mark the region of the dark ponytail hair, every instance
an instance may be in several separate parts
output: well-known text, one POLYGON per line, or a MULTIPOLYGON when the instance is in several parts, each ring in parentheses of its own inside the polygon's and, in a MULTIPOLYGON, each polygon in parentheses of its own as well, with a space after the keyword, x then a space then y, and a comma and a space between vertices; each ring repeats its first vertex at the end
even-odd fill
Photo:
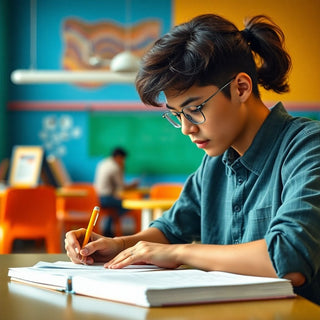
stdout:
POLYGON ((256 55, 258 62, 257 70, 258 78, 258 83, 262 85, 267 90, 272 90, 278 93, 281 93, 289 91, 289 86, 287 82, 288 73, 291 68, 291 59, 287 52, 284 49, 284 42, 285 36, 281 29, 268 18, 262 15, 259 15, 245 21, 245 28, 242 32, 251 49, 256 55))
MULTIPOLYGON (((268 17, 261 15, 253 17, 245 22, 245 29, 241 31, 231 22, 217 15, 211 14, 205 14, 197 17, 186 23, 174 27, 171 31, 155 42, 152 48, 144 55, 136 80, 136 87, 142 102, 148 105, 160 106, 158 99, 161 92, 170 89, 182 92, 194 85, 204 86, 209 85, 221 86, 240 72, 245 72, 251 77, 253 84, 253 94, 259 98, 258 83, 266 89, 280 93, 288 91, 289 87, 287 83, 288 73, 291 67, 291 60, 284 48, 284 35, 280 28, 268 17)), ((226 88, 224 92, 226 96, 231 96, 226 88)))

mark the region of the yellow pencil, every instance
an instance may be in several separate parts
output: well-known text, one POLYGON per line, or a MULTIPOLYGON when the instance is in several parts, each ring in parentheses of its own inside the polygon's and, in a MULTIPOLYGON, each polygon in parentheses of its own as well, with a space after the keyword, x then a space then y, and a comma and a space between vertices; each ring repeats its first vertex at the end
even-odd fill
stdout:
POLYGON ((100 208, 97 206, 95 206, 92 212, 89 222, 88 227, 87 226, 85 237, 82 246, 82 248, 87 244, 90 238, 93 228, 95 225, 98 218, 99 212, 100 212, 100 208))

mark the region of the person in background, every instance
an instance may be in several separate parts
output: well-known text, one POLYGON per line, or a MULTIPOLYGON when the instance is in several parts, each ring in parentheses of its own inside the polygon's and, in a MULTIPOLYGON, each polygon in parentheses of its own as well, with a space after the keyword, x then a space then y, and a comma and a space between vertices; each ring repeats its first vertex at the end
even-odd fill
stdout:
MULTIPOLYGON (((116 209, 118 214, 123 216, 128 210, 122 207, 122 201, 120 197, 120 193, 125 190, 137 187, 140 181, 135 180, 130 183, 125 183, 124 179, 125 163, 127 153, 124 149, 117 147, 112 152, 110 156, 102 160, 97 164, 94 179, 94 186, 99 197, 101 208, 109 208, 116 209)), ((104 222, 103 231, 104 236, 113 236, 112 227, 112 217, 107 217, 104 222)))
POLYGON ((80 246, 85 230, 81 229, 67 233, 65 243, 67 254, 74 263, 105 262, 106 268, 122 268, 133 263, 148 263, 168 268, 175 268, 183 264, 206 270, 216 270, 248 275, 285 278, 291 279, 295 292, 320 305, 320 122, 289 115, 281 101, 269 109, 261 99, 258 85, 278 93, 289 91, 288 74, 291 68, 291 59, 284 47, 284 33, 269 17, 259 15, 246 20, 244 30, 239 30, 233 23, 217 15, 209 14, 196 17, 190 21, 175 27, 156 42, 143 59, 136 80, 136 86, 141 99, 146 105, 161 106, 160 96, 164 93, 167 111, 162 116, 206 153, 198 169, 189 177, 179 198, 174 205, 146 229, 137 234, 111 239, 93 233, 91 241, 81 250, 80 246))

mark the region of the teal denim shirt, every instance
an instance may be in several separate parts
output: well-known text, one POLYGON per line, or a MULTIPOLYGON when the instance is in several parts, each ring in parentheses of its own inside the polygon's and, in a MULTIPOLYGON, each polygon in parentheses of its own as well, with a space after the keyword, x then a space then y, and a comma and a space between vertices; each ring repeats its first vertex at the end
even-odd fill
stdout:
POLYGON ((319 304, 320 304, 320 122, 300 117, 291 117, 280 102, 271 111, 245 154, 241 158, 231 147, 223 155, 215 157, 204 156, 202 163, 196 172, 190 176, 186 182, 180 198, 162 217, 151 223, 151 226, 160 229, 171 243, 187 243, 197 239, 206 244, 234 244, 248 242, 265 238, 270 258, 279 278, 291 272, 300 272, 306 276, 306 283, 301 287, 295 288, 295 292, 319 304))

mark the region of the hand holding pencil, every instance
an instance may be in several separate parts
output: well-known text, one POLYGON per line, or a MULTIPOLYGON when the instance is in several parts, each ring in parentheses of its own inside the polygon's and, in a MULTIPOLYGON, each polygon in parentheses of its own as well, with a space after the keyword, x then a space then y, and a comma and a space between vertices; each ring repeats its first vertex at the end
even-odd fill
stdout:
POLYGON ((82 244, 82 248, 88 243, 94 226, 95 226, 96 223, 99 215, 100 209, 98 206, 95 206, 92 212, 87 229, 86 230, 85 237, 82 244))

